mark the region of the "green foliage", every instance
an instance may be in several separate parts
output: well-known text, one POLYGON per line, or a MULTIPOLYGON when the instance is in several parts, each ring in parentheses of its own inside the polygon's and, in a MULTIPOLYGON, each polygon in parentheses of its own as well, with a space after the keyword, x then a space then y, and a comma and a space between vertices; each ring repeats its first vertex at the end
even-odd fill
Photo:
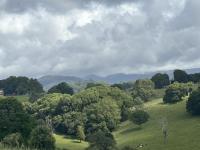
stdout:
POLYGON ((200 115, 200 89, 197 90, 193 92, 192 93, 189 97, 188 102, 187 100, 186 108, 189 113, 193 115, 200 115))
POLYGON ((121 113, 120 109, 116 102, 112 99, 108 97, 103 99, 97 103, 93 104, 88 107, 86 107, 84 111, 86 112, 88 120, 86 126, 87 132, 93 132, 99 130, 99 127, 101 127, 101 124, 104 123, 105 123, 106 127, 107 128, 111 131, 116 128, 120 121, 121 117, 120 115, 121 113))
POLYGON ((164 87, 169 85, 170 83, 169 77, 168 74, 164 74, 158 73, 154 75, 151 80, 154 82, 156 90, 157 89, 159 89, 164 88, 164 87))
POLYGON ((189 81, 189 77, 187 73, 185 71, 181 70, 178 70, 178 69, 174 71, 174 81, 176 81, 182 83, 187 83, 189 81))
POLYGON ((31 131, 34 126, 34 122, 31 118, 24 110, 22 104, 15 99, 16 98, 9 97, 1 100, 0 101, 0 139, 2 139, 6 136, 10 134, 15 133, 17 132, 22 134, 23 138, 25 138, 26 139, 29 135, 31 131))
POLYGON ((84 132, 84 128, 82 126, 78 126, 77 129, 77 136, 80 141, 80 144, 83 139, 84 141, 86 137, 84 132))
POLYGON ((149 117, 150 117, 148 113, 142 110, 138 110, 134 111, 130 116, 130 119, 134 124, 139 125, 146 123, 149 119, 149 117))
POLYGON ((154 96, 154 84, 151 80, 145 79, 147 80, 138 80, 135 82, 133 90, 132 89, 131 93, 133 97, 133 98, 140 97, 143 101, 147 101, 154 96))
POLYGON ((88 140, 90 143, 89 149, 88 147, 87 150, 112 150, 116 149, 116 143, 112 134, 108 132, 96 131, 98 132, 96 132, 89 136, 88 140))
POLYGON ((30 107, 31 110, 28 111, 31 112, 38 118, 44 119, 48 116, 50 116, 54 114, 60 101, 64 99, 68 100, 71 99, 71 96, 66 94, 52 93, 54 94, 48 94, 42 97, 32 104, 30 107))
POLYGON ((51 131, 48 127, 44 126, 39 126, 37 127, 32 131, 30 141, 30 146, 39 150, 55 150, 55 138, 53 136, 51 131))
POLYGON ((35 79, 30 79, 26 77, 18 77, 12 76, 4 80, 0 80, 0 89, 3 89, 6 96, 7 95, 22 95, 29 94, 34 92, 35 93, 39 93, 43 92, 43 88, 41 84, 35 79))
POLYGON ((23 139, 20 133, 13 133, 11 134, 10 134, 3 138, 2 143, 2 144, 7 146, 10 147, 21 147, 23 143, 23 139))
POLYGON ((68 85, 67 83, 63 82, 59 84, 55 86, 54 86, 48 90, 49 95, 51 93, 57 93, 66 94, 73 95, 74 93, 73 88, 68 85))
POLYGON ((88 84, 87 82, 86 88, 84 89, 86 89, 98 86, 102 86, 105 85, 101 83, 89 82, 88 84))
POLYGON ((192 87, 192 84, 190 83, 185 84, 183 83, 179 83, 175 82, 175 83, 170 85, 166 90, 165 95, 163 99, 164 103, 175 103, 180 101, 183 100, 183 97, 188 95, 189 89, 193 88, 192 87))
POLYGON ((122 83, 119 83, 111 85, 111 87, 116 87, 120 89, 120 90, 127 91, 133 88, 134 87, 134 83, 130 82, 126 82, 122 83))

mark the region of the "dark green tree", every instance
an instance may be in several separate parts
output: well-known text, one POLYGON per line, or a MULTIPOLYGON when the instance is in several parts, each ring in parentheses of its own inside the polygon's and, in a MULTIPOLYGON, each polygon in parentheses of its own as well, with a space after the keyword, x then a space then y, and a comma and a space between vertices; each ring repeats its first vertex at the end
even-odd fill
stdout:
POLYGON ((200 89, 197 90, 193 92, 192 93, 189 97, 188 102, 187 100, 186 108, 189 113, 193 115, 200 115, 200 89))
POLYGON ((0 101, 0 139, 2 139, 6 136, 10 134, 18 132, 19 133, 21 133, 22 137, 26 139, 30 134, 31 131, 34 126, 34 121, 24 110, 22 104, 15 99, 16 98, 9 97, 1 100, 0 101))
POLYGON ((48 93, 57 93, 66 94, 73 95, 74 93, 73 88, 68 85, 67 83, 63 82, 59 84, 55 86, 54 86, 48 90, 48 93))
POLYGON ((114 138, 112 134, 108 132, 98 131, 94 133, 88 137, 88 140, 90 144, 89 148, 86 149, 88 150, 112 150, 116 149, 116 143, 114 138))
POLYGON ((130 116, 130 120, 135 124, 140 126, 141 128, 141 125, 147 122, 149 118, 150 117, 148 113, 142 110, 137 110, 133 112, 130 116))
POLYGON ((185 71, 181 70, 178 70, 178 69, 174 71, 174 81, 176 81, 182 83, 187 83, 189 81, 189 77, 187 73, 185 71))
POLYGON ((160 89, 165 87, 169 85, 170 84, 170 80, 168 74, 164 74, 158 73, 154 75, 151 80, 154 82, 155 86, 156 89, 160 89))
POLYGON ((54 138, 52 133, 50 129, 46 126, 42 125, 44 126, 39 126, 34 129, 31 134, 30 143, 30 147, 35 148, 39 150, 55 150, 55 138, 54 138))

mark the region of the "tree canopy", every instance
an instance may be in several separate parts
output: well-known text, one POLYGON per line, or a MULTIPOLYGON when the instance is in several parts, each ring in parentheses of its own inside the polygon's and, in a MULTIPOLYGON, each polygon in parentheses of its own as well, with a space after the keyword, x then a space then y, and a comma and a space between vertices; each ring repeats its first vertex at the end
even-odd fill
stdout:
POLYGON ((74 93, 73 88, 68 85, 67 83, 63 82, 59 84, 54 86, 48 90, 49 95, 51 93, 57 93, 66 94, 73 95, 74 93))
POLYGON ((154 83, 155 84, 155 88, 159 89, 164 88, 164 87, 169 85, 170 84, 170 80, 168 74, 164 74, 158 73, 154 75, 151 79, 154 83))

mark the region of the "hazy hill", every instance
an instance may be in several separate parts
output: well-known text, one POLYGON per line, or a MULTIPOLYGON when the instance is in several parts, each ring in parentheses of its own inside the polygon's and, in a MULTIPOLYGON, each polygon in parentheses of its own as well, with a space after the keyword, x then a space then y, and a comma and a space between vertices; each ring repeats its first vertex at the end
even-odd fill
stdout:
MULTIPOLYGON (((109 75, 107 76, 89 75, 85 77, 80 78, 82 77, 70 76, 64 76, 54 75, 44 76, 38 79, 40 83, 44 86, 45 89, 47 89, 61 82, 66 82, 73 85, 75 84, 82 85, 80 86, 87 84, 87 83, 92 81, 97 82, 106 82, 110 84, 124 82, 133 81, 139 79, 143 79, 150 78, 155 74, 158 72, 149 72, 151 73, 137 74, 125 74, 121 73, 109 75)), ((192 69, 186 69, 186 72, 190 74, 193 73, 198 73, 200 72, 200 68, 196 68, 192 69)), ((169 78, 173 78, 173 70, 169 70, 167 71, 161 71, 159 72, 166 73, 171 77, 169 78)))

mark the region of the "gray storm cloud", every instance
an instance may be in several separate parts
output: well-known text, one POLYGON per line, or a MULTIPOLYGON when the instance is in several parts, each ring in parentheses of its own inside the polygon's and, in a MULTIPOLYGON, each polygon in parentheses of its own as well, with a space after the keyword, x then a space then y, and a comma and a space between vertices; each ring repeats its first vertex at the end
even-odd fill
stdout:
POLYGON ((87 0, 62 0, 58 1, 52 0, 14 0, 1 0, 0 5, 0 78, 12 75, 40 76, 48 74, 76 75, 99 74, 103 75, 122 72, 125 73, 137 73, 178 68, 185 68, 200 67, 200 16, 200 0, 167 0, 163 1, 157 0, 87 0))

